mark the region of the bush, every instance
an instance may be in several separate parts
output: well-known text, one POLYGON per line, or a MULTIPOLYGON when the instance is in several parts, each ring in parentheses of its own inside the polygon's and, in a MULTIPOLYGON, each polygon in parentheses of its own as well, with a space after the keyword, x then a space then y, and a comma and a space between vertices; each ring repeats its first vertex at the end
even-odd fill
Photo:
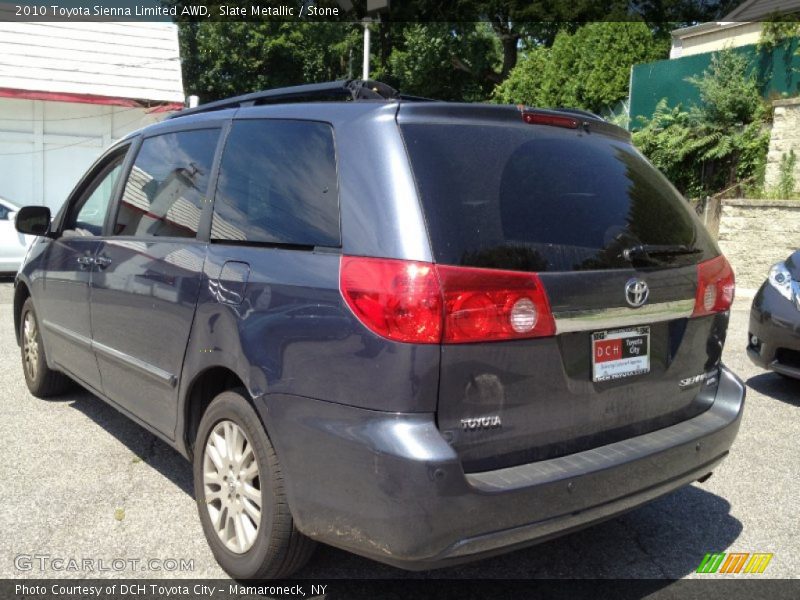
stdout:
POLYGON ((597 22, 584 25, 572 34, 566 31, 558 33, 551 48, 535 46, 522 58, 506 80, 495 89, 494 100, 501 103, 524 104, 532 106, 581 108, 595 112, 602 112, 627 98, 631 66, 635 64, 666 58, 668 46, 665 40, 657 39, 644 22, 597 22))
POLYGON ((769 111, 759 92, 758 86, 746 58, 729 50, 714 54, 710 65, 700 77, 688 78, 689 82, 698 87, 702 103, 685 110, 680 106, 669 107, 665 99, 658 103, 655 113, 651 119, 643 119, 641 128, 633 134, 634 144, 687 196, 698 197, 717 193, 740 184, 762 185, 769 140, 769 111))

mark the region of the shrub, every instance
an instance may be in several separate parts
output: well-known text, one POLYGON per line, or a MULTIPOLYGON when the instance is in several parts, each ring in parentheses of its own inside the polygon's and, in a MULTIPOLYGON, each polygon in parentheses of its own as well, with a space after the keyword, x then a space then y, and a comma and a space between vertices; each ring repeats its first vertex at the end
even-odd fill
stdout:
POLYGON ((758 86, 746 58, 730 50, 725 50, 714 55, 709 66, 700 77, 688 78, 689 83, 698 86, 701 102, 686 109, 681 106, 669 107, 665 99, 659 102, 652 118, 642 119, 641 128, 633 134, 634 142, 649 159, 686 195, 696 197, 717 193, 740 184, 760 185, 763 177, 769 141, 769 111, 759 92, 758 86))

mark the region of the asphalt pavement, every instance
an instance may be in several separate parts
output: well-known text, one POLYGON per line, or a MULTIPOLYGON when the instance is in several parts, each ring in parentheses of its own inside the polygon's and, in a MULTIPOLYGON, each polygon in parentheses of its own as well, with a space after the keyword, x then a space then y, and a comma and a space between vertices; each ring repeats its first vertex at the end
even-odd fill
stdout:
MULTIPOLYGON (((88 392, 77 389, 57 399, 39 400, 27 393, 13 331, 11 282, 0 281, 0 443, 3 455, 0 465, 0 577, 225 577, 206 546, 192 494, 191 466, 178 453, 88 392), (87 573, 88 565, 108 570, 87 573)), ((760 370, 749 362, 744 351, 749 302, 747 298, 735 301, 724 360, 749 386, 744 421, 730 456, 706 483, 693 485, 615 519, 544 544, 472 564, 424 573, 408 573, 322 545, 299 577, 304 578, 663 578, 709 577, 694 572, 706 552, 767 552, 775 555, 762 577, 784 578, 800 575, 800 521, 797 516, 800 467, 796 445, 800 439, 800 383, 760 370)))

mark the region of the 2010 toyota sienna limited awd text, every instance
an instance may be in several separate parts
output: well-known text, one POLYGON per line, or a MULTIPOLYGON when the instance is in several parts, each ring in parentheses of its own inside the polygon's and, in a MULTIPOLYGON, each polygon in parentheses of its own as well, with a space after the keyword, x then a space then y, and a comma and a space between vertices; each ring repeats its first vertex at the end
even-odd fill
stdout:
POLYGON ((408 570, 434 568, 522 547, 611 517, 709 475, 728 453, 740 423, 745 387, 720 362, 734 290, 732 269, 679 193, 633 147, 626 132, 586 112, 433 102, 404 97, 378 82, 347 81, 261 92, 186 110, 117 142, 91 167, 52 222, 46 207, 24 207, 16 218, 19 230, 39 235, 16 279, 14 315, 27 385, 36 397, 59 393, 74 379, 193 460, 195 492, 202 526, 215 556, 226 571, 237 578, 287 576, 305 564, 317 540, 408 570))

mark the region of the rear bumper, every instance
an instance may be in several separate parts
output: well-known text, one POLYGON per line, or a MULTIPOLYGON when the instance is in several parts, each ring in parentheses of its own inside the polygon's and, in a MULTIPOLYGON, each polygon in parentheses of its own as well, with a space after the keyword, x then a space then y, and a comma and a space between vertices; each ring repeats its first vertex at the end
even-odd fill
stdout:
POLYGON ((748 332, 747 349, 748 356, 753 363, 763 368, 772 370, 791 377, 800 378, 800 312, 794 302, 787 300, 769 285, 763 284, 752 302, 748 332), (757 337, 757 342, 753 342, 753 336, 757 337))
POLYGON ((390 414, 286 396, 269 395, 257 401, 284 469, 290 505, 299 530, 312 538, 405 569, 429 569, 492 555, 539 542, 617 515, 705 476, 726 456, 738 430, 744 403, 745 387, 732 373, 722 368, 718 390, 711 408, 693 419, 647 434, 577 454, 489 472, 465 474, 455 453, 438 432, 430 414, 390 414))

